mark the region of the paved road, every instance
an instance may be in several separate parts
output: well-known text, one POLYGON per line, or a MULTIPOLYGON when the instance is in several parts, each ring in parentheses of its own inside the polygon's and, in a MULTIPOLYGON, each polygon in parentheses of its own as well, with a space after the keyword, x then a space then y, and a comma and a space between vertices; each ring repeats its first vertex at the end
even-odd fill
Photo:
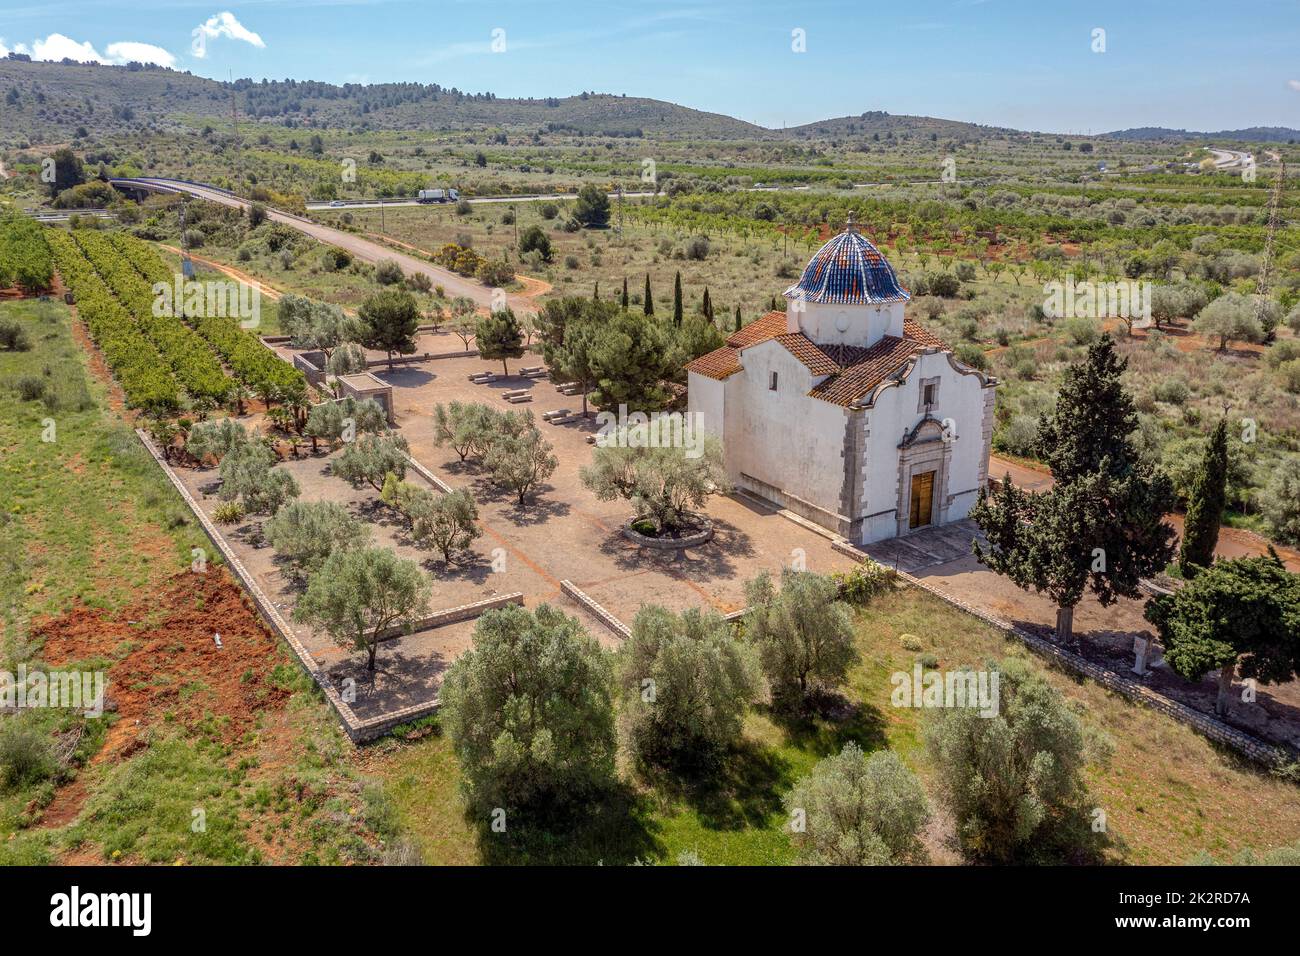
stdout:
MULTIPOLYGON (((342 204, 336 207, 328 201, 306 202, 306 208, 312 212, 333 209, 348 209, 385 208, 422 205, 416 198, 395 198, 368 200, 338 200, 342 204)), ((575 199, 576 194, 570 193, 554 194, 532 194, 512 196, 477 197, 462 197, 472 204, 505 204, 545 201, 558 201, 575 199)), ((813 187, 806 185, 777 186, 761 185, 745 188, 739 191, 761 192, 808 191, 813 187)), ((920 185, 932 185, 941 184, 942 180, 925 181, 854 183, 854 189, 887 186, 920 185)), ((659 196, 659 192, 644 190, 632 192, 625 191, 622 195, 626 199, 659 196)), ((618 193, 610 192, 607 196, 612 200, 617 199, 618 193)), ((971 180, 972 183, 986 180, 971 180)), ((446 205, 434 203, 425 205, 446 205)))
POLYGON ((1208 146, 1205 148, 1213 155, 1217 171, 1232 171, 1241 169, 1253 164, 1253 156, 1248 152, 1208 146))
MULTIPOLYGON (((320 224, 306 218, 268 208, 268 217, 273 221, 287 225, 321 242, 344 249, 360 260, 373 264, 383 260, 395 260, 406 274, 423 273, 436 285, 442 285, 449 297, 466 296, 485 308, 491 306, 493 290, 428 262, 374 241, 320 224)), ((124 186, 140 188, 158 192, 180 193, 239 209, 246 209, 249 202, 229 192, 210 186, 160 178, 140 178, 114 181, 124 186)), ((527 297, 516 295, 507 295, 509 305, 518 312, 534 313, 537 309, 527 297)))

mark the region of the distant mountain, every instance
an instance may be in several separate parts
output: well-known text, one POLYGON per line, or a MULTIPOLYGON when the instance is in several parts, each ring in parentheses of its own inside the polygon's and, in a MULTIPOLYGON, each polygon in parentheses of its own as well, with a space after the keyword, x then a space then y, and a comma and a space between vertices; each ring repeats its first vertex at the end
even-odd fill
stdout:
MULTIPOLYGON (((228 120, 234 105, 242 122, 301 128, 419 130, 500 130, 585 135, 733 140, 786 139, 895 138, 970 141, 991 137, 1023 137, 1047 135, 946 119, 871 111, 773 131, 726 115, 692 109, 656 99, 589 92, 577 96, 511 99, 424 83, 332 84, 314 81, 241 79, 228 83, 154 66, 35 62, 12 55, 0 60, 0 147, 68 140, 80 129, 99 135, 133 129, 175 129, 228 120)), ((1300 131, 1277 126, 1208 133, 1150 127, 1105 134, 1116 139, 1300 142, 1300 131)))
POLYGON ((922 116, 896 115, 883 111, 869 111, 858 115, 822 120, 782 130, 784 136, 798 138, 822 138, 876 136, 884 137, 889 135, 926 136, 931 134, 947 139, 976 139, 998 134, 1027 135, 1019 131, 959 121, 922 116))
POLYGON ((1213 132, 1202 132, 1156 127, 1140 127, 1102 134, 1109 138, 1128 140, 1160 140, 1195 141, 1208 140, 1246 142, 1264 142, 1293 143, 1300 142, 1300 130, 1286 127, 1254 127, 1242 129, 1213 132))
POLYGON ((722 139, 754 139, 772 135, 764 128, 724 115, 695 110, 655 99, 595 93, 559 98, 504 99, 489 93, 468 93, 436 84, 402 83, 337 85, 312 81, 256 81, 244 79, 226 83, 163 68, 137 65, 119 66, 25 61, 11 58, 0 59, 0 90, 5 90, 4 131, 33 137, 71 136, 79 126, 98 133, 151 124, 163 128, 230 117, 233 99, 241 120, 290 126, 365 129, 486 129, 505 126, 572 134, 626 136, 659 135, 722 139))

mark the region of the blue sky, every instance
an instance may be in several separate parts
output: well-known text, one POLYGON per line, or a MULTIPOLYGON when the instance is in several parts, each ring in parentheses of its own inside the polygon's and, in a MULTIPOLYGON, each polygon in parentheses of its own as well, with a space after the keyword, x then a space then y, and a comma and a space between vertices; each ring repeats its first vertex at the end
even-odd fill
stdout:
POLYGON ((877 109, 1057 132, 1098 132, 1145 124, 1210 130, 1271 124, 1300 127, 1300 0, 1125 0, 915 0, 889 4, 836 0, 635 0, 262 0, 233 4, 215 0, 0 0, 0 54, 16 49, 46 57, 155 58, 209 77, 299 78, 343 82, 421 81, 505 96, 571 95, 584 90, 651 96, 776 127, 877 109), (803 30, 806 50, 795 53, 795 30, 803 30), (1094 52, 1096 29, 1104 30, 1104 52, 1094 52), (196 29, 202 38, 201 57, 194 46, 196 29))

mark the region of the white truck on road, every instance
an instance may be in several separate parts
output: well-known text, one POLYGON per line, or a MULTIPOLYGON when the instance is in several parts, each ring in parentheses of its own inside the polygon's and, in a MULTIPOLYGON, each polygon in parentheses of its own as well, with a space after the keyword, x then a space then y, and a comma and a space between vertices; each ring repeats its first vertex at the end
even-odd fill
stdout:
POLYGON ((448 189, 427 189, 418 191, 417 200, 420 203, 437 203, 454 202, 459 200, 459 191, 453 188, 448 189))

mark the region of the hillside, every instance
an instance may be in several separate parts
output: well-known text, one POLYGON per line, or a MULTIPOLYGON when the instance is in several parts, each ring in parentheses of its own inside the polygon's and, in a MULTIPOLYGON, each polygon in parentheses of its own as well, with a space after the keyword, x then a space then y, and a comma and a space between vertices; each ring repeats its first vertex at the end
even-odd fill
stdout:
POLYGON ((1189 140, 1216 140, 1221 141, 1295 143, 1300 141, 1300 130, 1287 127, 1258 127, 1212 132, 1203 132, 1157 127, 1140 127, 1102 134, 1108 138, 1135 141, 1170 140, 1184 141, 1189 140))
POLYGON ((894 115, 884 111, 869 111, 858 115, 822 120, 784 130, 784 136, 796 138, 830 138, 848 136, 896 135, 925 136, 932 134, 940 137, 964 140, 976 140, 992 135, 1026 135, 1019 131, 927 116, 894 115))
POLYGON ((566 98, 504 99, 489 93, 469 93, 435 84, 405 83, 339 86, 311 81, 235 81, 233 85, 163 68, 34 62, 0 59, 0 85, 6 92, 4 133, 28 138, 71 137, 79 126, 94 134, 136 128, 167 128, 230 116, 232 91, 240 116, 262 123, 311 128, 392 129, 466 129, 509 126, 583 134, 684 136, 728 139, 765 137, 769 131, 737 119, 648 98, 585 93, 566 98))

